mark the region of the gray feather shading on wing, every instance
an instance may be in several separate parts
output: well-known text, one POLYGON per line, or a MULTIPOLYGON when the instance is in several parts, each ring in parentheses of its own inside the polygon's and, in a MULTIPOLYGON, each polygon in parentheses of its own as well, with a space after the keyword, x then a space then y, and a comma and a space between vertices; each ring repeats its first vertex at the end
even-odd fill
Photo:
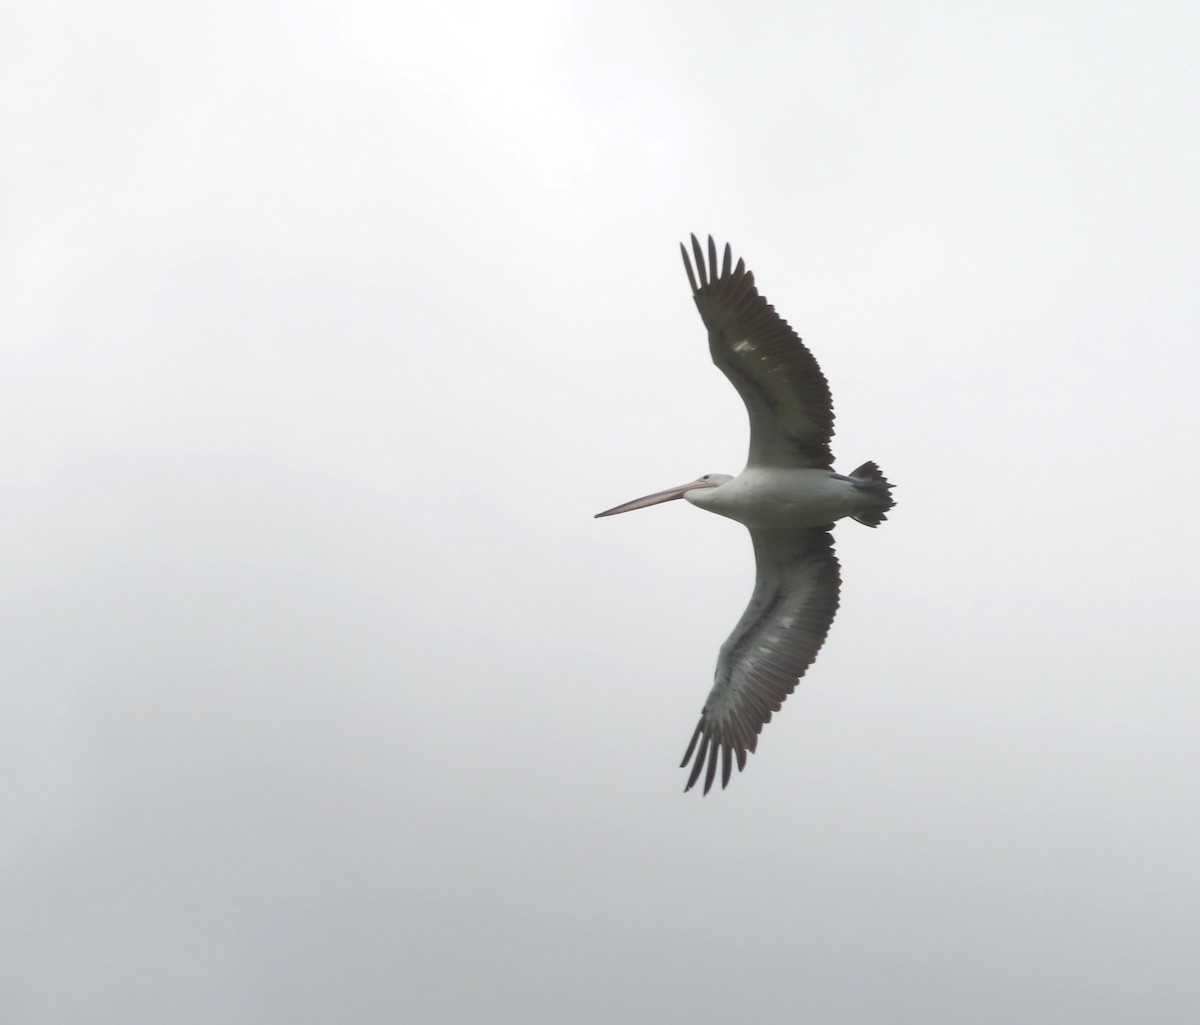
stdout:
POLYGON ((690 790, 705 770, 704 794, 711 788, 720 761, 722 788, 728 784, 733 759, 741 772, 748 754, 755 750, 759 734, 818 655, 839 605, 840 573, 830 531, 819 528, 810 530, 750 530, 758 569, 755 589, 745 613, 721 649, 714 684, 681 765, 693 764, 685 790, 690 790))
POLYGON ((829 387, 817 363, 794 330, 756 290, 753 274, 747 271, 741 258, 733 268, 729 244, 725 245, 720 271, 714 239, 709 235, 707 266, 700 242, 691 235, 696 264, 694 271, 686 247, 680 246, 697 307, 708 330, 712 359, 731 381, 747 407, 751 429, 748 465, 792 468, 827 467, 834 461, 829 448, 834 418, 829 387))

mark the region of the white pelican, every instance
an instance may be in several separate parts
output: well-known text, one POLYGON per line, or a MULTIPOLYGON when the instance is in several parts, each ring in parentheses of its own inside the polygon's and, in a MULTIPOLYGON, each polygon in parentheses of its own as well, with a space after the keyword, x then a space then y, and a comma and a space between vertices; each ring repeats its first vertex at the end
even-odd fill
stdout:
POLYGON ((750 532, 756 559, 756 584, 747 609, 720 650, 714 682, 680 766, 693 762, 685 791, 693 787, 707 764, 703 793, 711 790, 720 756, 723 788, 729 783, 733 758, 740 772, 762 729, 818 656, 839 603, 840 574, 831 532, 834 522, 847 516, 869 527, 879 526, 892 506, 891 485, 874 462, 866 462, 847 476, 833 472, 830 445, 834 418, 828 385, 813 356, 790 326, 759 293, 741 258, 734 268, 728 243, 719 272, 716 245, 709 235, 707 267, 700 242, 692 235, 695 273, 685 245, 681 249, 694 299, 708 332, 711 357, 741 395, 751 420, 747 467, 736 477, 716 473, 597 513, 600 518, 682 498, 696 506, 743 523, 750 532))

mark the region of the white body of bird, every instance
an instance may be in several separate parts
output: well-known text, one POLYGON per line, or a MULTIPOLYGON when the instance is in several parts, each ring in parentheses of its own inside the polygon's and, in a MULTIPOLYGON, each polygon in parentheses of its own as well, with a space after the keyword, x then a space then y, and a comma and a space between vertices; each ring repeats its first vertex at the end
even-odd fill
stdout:
POLYGON ((878 504, 867 490, 854 479, 823 468, 748 467, 739 475, 715 487, 697 488, 686 492, 682 497, 695 506, 739 522, 752 529, 797 529, 827 526, 840 519, 862 513, 878 504))

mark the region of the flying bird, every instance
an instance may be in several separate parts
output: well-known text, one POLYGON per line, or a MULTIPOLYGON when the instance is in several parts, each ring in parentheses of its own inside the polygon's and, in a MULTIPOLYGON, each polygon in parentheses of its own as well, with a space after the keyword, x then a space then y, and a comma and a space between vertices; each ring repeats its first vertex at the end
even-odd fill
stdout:
POLYGON ((831 532, 836 521, 848 517, 871 528, 879 525, 893 506, 892 486, 874 462, 865 462, 847 476, 834 472, 830 446, 834 417, 828 384, 817 363, 796 333, 758 291, 741 258, 734 267, 728 243, 719 266, 716 242, 708 237, 707 254, 693 234, 694 268, 685 245, 680 246, 696 305, 707 330, 711 357, 740 394, 749 414, 750 438, 747 466, 737 477, 715 473, 611 508, 596 515, 606 517, 681 498, 700 508, 743 523, 750 533, 756 560, 756 583, 747 608, 720 650, 713 684, 680 767, 691 765, 685 793, 704 775, 703 794, 710 791, 720 762, 722 788, 728 785, 734 760, 741 772, 762 730, 816 658, 839 606, 840 574, 831 532))

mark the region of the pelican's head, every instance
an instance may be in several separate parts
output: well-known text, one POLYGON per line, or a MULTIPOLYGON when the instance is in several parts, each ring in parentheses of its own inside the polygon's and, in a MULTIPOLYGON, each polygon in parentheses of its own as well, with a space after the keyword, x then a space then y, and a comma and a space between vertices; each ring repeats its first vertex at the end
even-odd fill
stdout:
POLYGON ((731 475, 712 473, 703 476, 693 481, 633 500, 596 514, 596 518, 608 516, 644 508, 683 497, 689 491, 702 488, 715 488, 733 479, 731 475))

